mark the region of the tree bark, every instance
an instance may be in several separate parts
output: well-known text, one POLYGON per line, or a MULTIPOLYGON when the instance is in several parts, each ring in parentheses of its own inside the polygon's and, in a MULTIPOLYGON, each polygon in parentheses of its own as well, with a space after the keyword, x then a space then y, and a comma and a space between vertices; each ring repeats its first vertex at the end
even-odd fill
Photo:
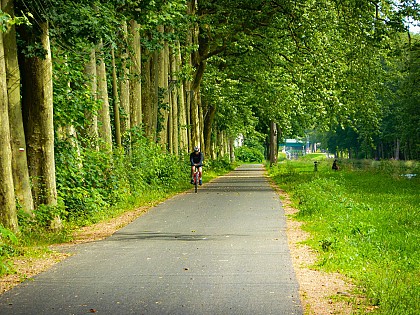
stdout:
POLYGON ((398 139, 396 139, 395 144, 395 160, 399 160, 400 158, 400 140, 398 139))
POLYGON ((179 69, 177 62, 177 48, 175 45, 175 49, 170 49, 169 58, 170 56, 170 65, 171 73, 170 75, 171 79, 171 83, 169 86, 170 95, 171 113, 172 118, 171 135, 172 133, 171 140, 171 153, 176 154, 174 155, 179 155, 179 112, 178 83, 178 78, 176 74, 179 69))
POLYGON ((121 148, 122 146, 121 135, 121 127, 119 110, 120 104, 120 100, 118 90, 118 83, 116 69, 115 56, 114 49, 112 46, 111 50, 112 60, 112 78, 113 98, 114 121, 115 135, 115 139, 117 146, 117 147, 121 148))
POLYGON ((143 80, 142 99, 142 105, 143 119, 144 129, 146 137, 153 141, 154 141, 153 116, 154 118, 153 111, 153 106, 151 94, 152 83, 151 80, 151 61, 153 57, 149 56, 146 61, 142 63, 142 71, 144 82, 143 80))
MULTIPOLYGON (((95 48, 92 48, 90 52, 90 57, 89 61, 84 68, 84 72, 87 78, 88 83, 87 83, 90 91, 93 102, 97 102, 97 80, 96 61, 96 57, 95 48)), ((89 123, 85 126, 86 134, 91 141, 93 147, 97 150, 99 149, 97 142, 99 136, 98 125, 98 120, 97 111, 94 112, 86 110, 85 115, 86 121, 89 123)))
POLYGON ((0 148, 1 146, 0 155, 0 224, 9 229, 16 232, 18 229, 18 225, 14 189, 12 169, 12 153, 10 143, 9 118, 8 109, 8 104, 6 78, 6 70, 3 40, 3 34, 0 32, 0 148))
POLYGON ((193 94, 191 98, 190 108, 191 112, 190 116, 191 120, 191 138, 192 146, 200 146, 200 127, 199 110, 198 106, 199 100, 199 90, 197 89, 192 89, 193 94))
MULTIPOLYGON (((168 149, 168 125, 169 113, 168 80, 168 61, 167 63, 168 55, 168 45, 166 41, 162 43, 163 47, 158 53, 157 68, 158 66, 158 80, 159 102, 159 117, 158 121, 159 125, 159 133, 158 137, 159 141, 163 148, 168 149)), ((158 32, 164 33, 164 26, 158 26, 158 32)))
POLYGON ((205 152, 206 156, 211 156, 211 147, 212 127, 216 112, 216 106, 209 105, 205 107, 207 110, 204 119, 204 134, 205 152))
MULTIPOLYGON (((16 40, 16 33, 15 26, 11 25, 6 33, 3 33, 3 41, 6 70, 2 73, 6 73, 7 83, 8 109, 10 130, 12 157, 12 165, 14 189, 17 200, 24 211, 31 215, 34 208, 29 176, 26 152, 26 145, 21 106, 20 83, 20 74, 18 60, 16 40)), ((3 11, 14 17, 13 0, 2 0, 1 6, 3 11)))
MULTIPOLYGON (((187 154, 188 150, 188 146, 187 117, 187 110, 186 106, 184 92, 185 94, 184 84, 179 84, 178 101, 179 129, 179 149, 182 154, 187 154)), ((176 58, 175 56, 177 67, 177 71, 179 71, 182 65, 182 59, 179 40, 176 43, 176 58)))
POLYGON ((33 194, 35 207, 44 204, 51 206, 57 205, 57 197, 55 173, 54 148, 53 104, 52 64, 49 37, 47 21, 40 23, 41 33, 39 40, 46 54, 45 56, 40 56, 24 58, 24 74, 22 78, 22 86, 23 92, 22 99, 22 103, 24 111, 25 132, 28 151, 28 164, 29 170, 33 183, 33 194))
POLYGON ((136 127, 141 126, 142 122, 142 100, 141 93, 142 95, 141 76, 141 53, 140 36, 139 25, 135 20, 130 21, 131 45, 132 50, 131 57, 131 61, 130 72, 131 76, 130 81, 130 115, 131 127, 136 127))
POLYGON ((158 76, 159 71, 158 62, 159 54, 156 50, 152 56, 150 63, 150 95, 152 115, 152 123, 151 128, 153 136, 153 140, 156 142, 157 141, 158 117, 159 87, 159 83, 158 76))
POLYGON ((229 140, 230 159, 230 162, 233 163, 235 162, 235 151, 234 140, 235 142, 234 138, 231 137, 229 140))
POLYGON ((128 50, 129 44, 127 39, 128 37, 127 23, 125 21, 123 24, 123 33, 125 46, 120 48, 121 52, 120 56, 122 61, 122 77, 120 80, 120 103, 124 113, 123 117, 121 117, 121 133, 124 140, 122 141, 127 145, 129 145, 131 137, 128 133, 131 127, 130 114, 130 93, 129 82, 130 74, 130 70, 127 64, 127 61, 129 57, 128 50))
POLYGON ((275 122, 271 121, 270 122, 270 139, 269 156, 270 164, 276 164, 277 162, 277 150, 278 152, 277 143, 278 143, 277 139, 277 126, 275 122))
POLYGON ((200 89, 197 101, 198 100, 197 104, 199 115, 199 141, 201 145, 201 150, 202 152, 206 152, 206 149, 204 137, 204 112, 202 104, 201 93, 200 89))
POLYGON ((97 78, 98 98, 101 102, 101 106, 98 115, 98 122, 100 125, 98 128, 99 136, 104 142, 106 146, 106 149, 112 152, 112 138, 110 116, 109 102, 108 93, 106 73, 106 68, 104 59, 103 44, 102 39, 98 47, 97 58, 97 78))
POLYGON ((224 135, 223 131, 222 131, 217 134, 217 157, 219 158, 223 158, 224 154, 225 154, 224 149, 224 135))

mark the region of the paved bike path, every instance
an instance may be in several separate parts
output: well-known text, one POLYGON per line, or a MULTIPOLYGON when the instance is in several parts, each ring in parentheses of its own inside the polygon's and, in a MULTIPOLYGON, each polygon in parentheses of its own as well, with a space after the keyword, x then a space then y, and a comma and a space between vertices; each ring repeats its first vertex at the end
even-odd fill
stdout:
POLYGON ((244 165, 232 172, 205 185, 195 194, 192 190, 168 200, 105 240, 77 246, 74 255, 43 273, 0 296, 0 314, 86 314, 90 313, 105 314, 242 314, 302 314, 296 281, 287 244, 285 218, 279 199, 263 175, 263 165, 244 165))

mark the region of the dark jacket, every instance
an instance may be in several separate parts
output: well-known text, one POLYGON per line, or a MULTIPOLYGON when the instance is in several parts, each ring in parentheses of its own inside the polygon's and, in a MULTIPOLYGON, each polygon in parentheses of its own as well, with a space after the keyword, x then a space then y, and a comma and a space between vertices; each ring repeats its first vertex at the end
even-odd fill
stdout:
POLYGON ((197 152, 192 152, 190 155, 190 159, 191 165, 196 165, 197 163, 201 167, 204 159, 204 154, 202 152, 198 152, 198 154, 195 153, 197 152))

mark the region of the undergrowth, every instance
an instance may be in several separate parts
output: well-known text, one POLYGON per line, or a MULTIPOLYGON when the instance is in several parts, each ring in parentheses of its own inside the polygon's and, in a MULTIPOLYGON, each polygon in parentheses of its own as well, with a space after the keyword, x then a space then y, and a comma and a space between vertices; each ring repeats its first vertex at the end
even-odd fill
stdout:
MULTIPOLYGON (((420 240, 420 206, 419 202, 420 180, 418 163, 412 162, 407 163, 394 161, 340 161, 341 170, 331 171, 332 160, 322 160, 318 162, 318 172, 314 171, 314 161, 307 159, 303 161, 288 161, 270 169, 270 174, 279 185, 292 196, 295 207, 299 210, 296 218, 305 222, 304 228, 310 232, 312 236, 308 242, 320 255, 315 267, 328 271, 337 271, 352 278, 359 285, 371 306, 376 306, 378 314, 420 314, 420 248, 418 244, 420 240), (406 174, 419 174, 407 177, 406 174)), ((368 312, 364 308, 361 313, 368 312)))

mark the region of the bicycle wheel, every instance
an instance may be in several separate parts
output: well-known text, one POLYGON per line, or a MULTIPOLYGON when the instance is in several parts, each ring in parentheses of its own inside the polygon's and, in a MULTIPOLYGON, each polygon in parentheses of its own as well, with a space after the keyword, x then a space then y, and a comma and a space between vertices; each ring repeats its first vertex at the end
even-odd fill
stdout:
POLYGON ((194 180, 195 192, 196 194, 198 190, 199 176, 199 172, 196 172, 194 178, 195 176, 194 180))

